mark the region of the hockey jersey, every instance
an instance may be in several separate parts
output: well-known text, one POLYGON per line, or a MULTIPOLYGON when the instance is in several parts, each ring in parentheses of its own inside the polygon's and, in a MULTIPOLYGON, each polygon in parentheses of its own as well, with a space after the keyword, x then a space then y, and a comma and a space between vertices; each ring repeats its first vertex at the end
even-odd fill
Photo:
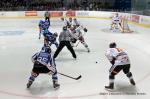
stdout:
POLYGON ((51 54, 44 52, 40 51, 42 52, 39 52, 33 55, 32 57, 32 61, 35 62, 36 61, 46 66, 50 66, 48 67, 53 66, 54 68, 55 64, 55 63, 51 55, 51 54))
POLYGON ((80 26, 81 25, 79 21, 75 20, 73 20, 72 23, 73 26, 80 26))
POLYGON ((130 61, 128 56, 126 52, 119 48, 109 48, 108 50, 107 48, 106 54, 105 54, 109 61, 113 61, 111 60, 115 59, 114 62, 115 60, 114 65, 114 66, 123 65, 130 64, 130 61))
POLYGON ((120 17, 118 16, 113 16, 112 18, 112 22, 117 24, 120 23, 120 17))

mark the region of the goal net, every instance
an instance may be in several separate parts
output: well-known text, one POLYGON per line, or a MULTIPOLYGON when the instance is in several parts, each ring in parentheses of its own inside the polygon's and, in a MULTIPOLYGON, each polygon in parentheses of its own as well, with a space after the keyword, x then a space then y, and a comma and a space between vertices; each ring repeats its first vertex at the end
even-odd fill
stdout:
POLYGON ((122 33, 132 33, 133 31, 129 28, 128 21, 128 17, 124 16, 120 17, 121 19, 120 25, 121 29, 120 29, 122 33))

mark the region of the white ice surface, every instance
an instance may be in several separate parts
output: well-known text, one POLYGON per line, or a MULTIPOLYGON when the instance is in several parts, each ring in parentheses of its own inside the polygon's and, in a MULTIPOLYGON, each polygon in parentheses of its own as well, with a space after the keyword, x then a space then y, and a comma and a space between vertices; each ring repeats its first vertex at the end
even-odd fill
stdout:
MULTIPOLYGON (((81 74, 82 76, 81 80, 76 81, 59 75, 59 82, 61 86, 59 90, 54 90, 52 86, 52 81, 50 76, 46 75, 40 75, 35 81, 29 90, 26 89, 26 84, 30 75, 30 72, 32 68, 31 56, 36 52, 40 50, 42 45, 43 45, 43 41, 38 39, 38 20, 36 19, 31 20, 27 19, 13 20, 4 20, 0 19, 0 33, 7 31, 20 31, 24 34, 16 35, 4 35, 0 36, 0 99, 117 99, 115 98, 122 99, 148 99, 150 96, 150 62, 150 29, 145 28, 133 25, 130 25, 130 28, 136 32, 129 34, 115 33, 105 32, 102 30, 109 29, 110 25, 110 20, 84 19, 80 19, 83 24, 87 27, 88 31, 86 35, 85 34, 85 39, 91 50, 88 54, 82 44, 75 48, 75 51, 77 55, 77 60, 73 59, 69 51, 65 47, 62 51, 58 56, 56 60, 57 68, 59 72, 70 75, 75 77, 81 74), (128 80, 125 75, 121 72, 116 76, 115 83, 115 93, 121 95, 109 95, 108 91, 104 90, 104 86, 108 84, 108 71, 111 65, 104 55, 109 43, 113 41, 117 42, 118 46, 122 48, 127 51, 130 57, 131 61, 131 69, 134 78, 137 84, 136 87, 130 85, 128 80), (140 93, 145 95, 127 95, 127 93, 134 94, 140 93), (107 95, 101 95, 105 93, 107 95)), ((58 32, 62 31, 60 26, 52 26, 50 30, 54 32, 56 31, 58 32)), ((56 50, 55 46, 52 46, 53 52, 56 50)))

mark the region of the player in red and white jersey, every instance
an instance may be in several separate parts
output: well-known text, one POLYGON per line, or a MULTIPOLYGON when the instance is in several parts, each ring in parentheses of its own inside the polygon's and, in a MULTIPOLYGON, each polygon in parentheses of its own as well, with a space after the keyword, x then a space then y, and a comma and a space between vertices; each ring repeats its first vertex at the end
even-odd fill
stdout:
MULTIPOLYGON (((81 31, 83 28, 84 27, 80 26, 77 27, 74 26, 70 28, 71 33, 73 34, 75 38, 71 38, 71 45, 74 46, 74 45, 78 39, 80 41, 77 43, 81 42, 87 50, 89 53, 90 51, 90 50, 86 42, 85 41, 84 36, 81 31)), ((86 32, 87 32, 87 31, 86 30, 86 32)))
POLYGON ((115 75, 117 75, 122 69, 123 71, 129 79, 131 84, 134 85, 135 85, 135 81, 133 80, 132 73, 130 71, 130 61, 128 56, 126 52, 119 48, 117 48, 117 46, 115 42, 112 42, 111 44, 110 42, 109 49, 107 49, 106 54, 105 54, 107 58, 110 62, 112 65, 109 71, 109 85, 104 87, 107 89, 114 89, 114 83, 115 75))

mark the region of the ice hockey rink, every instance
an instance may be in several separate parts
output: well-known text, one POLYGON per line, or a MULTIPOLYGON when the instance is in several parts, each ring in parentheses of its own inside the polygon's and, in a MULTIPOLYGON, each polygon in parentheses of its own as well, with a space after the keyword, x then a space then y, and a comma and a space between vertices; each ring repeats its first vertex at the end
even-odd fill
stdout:
MULTIPOLYGON (((92 51, 89 54, 81 43, 78 47, 74 47, 75 51, 77 55, 77 60, 73 59, 69 51, 65 47, 62 51, 58 56, 56 60, 57 68, 59 72, 75 77, 82 75, 82 78, 79 80, 75 80, 59 75, 57 76, 59 77, 60 89, 56 90, 53 88, 52 83, 51 76, 42 74, 37 78, 33 84, 30 89, 26 89, 26 84, 30 75, 33 64, 31 61, 31 56, 35 53, 40 50, 43 44, 43 39, 39 40, 38 37, 39 30, 38 29, 38 23, 40 19, 34 18, 28 19, 0 19, 0 98, 3 99, 117 99, 148 99, 150 96, 150 58, 150 28, 146 28, 135 24, 129 24, 130 28, 135 32, 131 33, 109 32, 110 24, 110 20, 99 19, 89 18, 91 19, 83 18, 79 19, 83 25, 87 27, 88 31, 84 36, 86 41, 92 51), (109 80, 108 79, 109 72, 108 71, 111 65, 105 56, 105 52, 108 47, 109 43, 114 41, 122 48, 128 52, 131 62, 131 69, 134 78, 136 82, 136 86, 132 86, 129 82, 127 77, 121 72, 116 76, 115 83, 115 89, 113 92, 109 92, 104 89, 104 85, 108 85, 109 80)), ((60 32, 62 28, 61 24, 58 23, 54 26, 52 22, 52 26, 50 27, 50 31, 55 32, 60 32)), ((53 53, 56 49, 55 46, 52 46, 53 53)))

